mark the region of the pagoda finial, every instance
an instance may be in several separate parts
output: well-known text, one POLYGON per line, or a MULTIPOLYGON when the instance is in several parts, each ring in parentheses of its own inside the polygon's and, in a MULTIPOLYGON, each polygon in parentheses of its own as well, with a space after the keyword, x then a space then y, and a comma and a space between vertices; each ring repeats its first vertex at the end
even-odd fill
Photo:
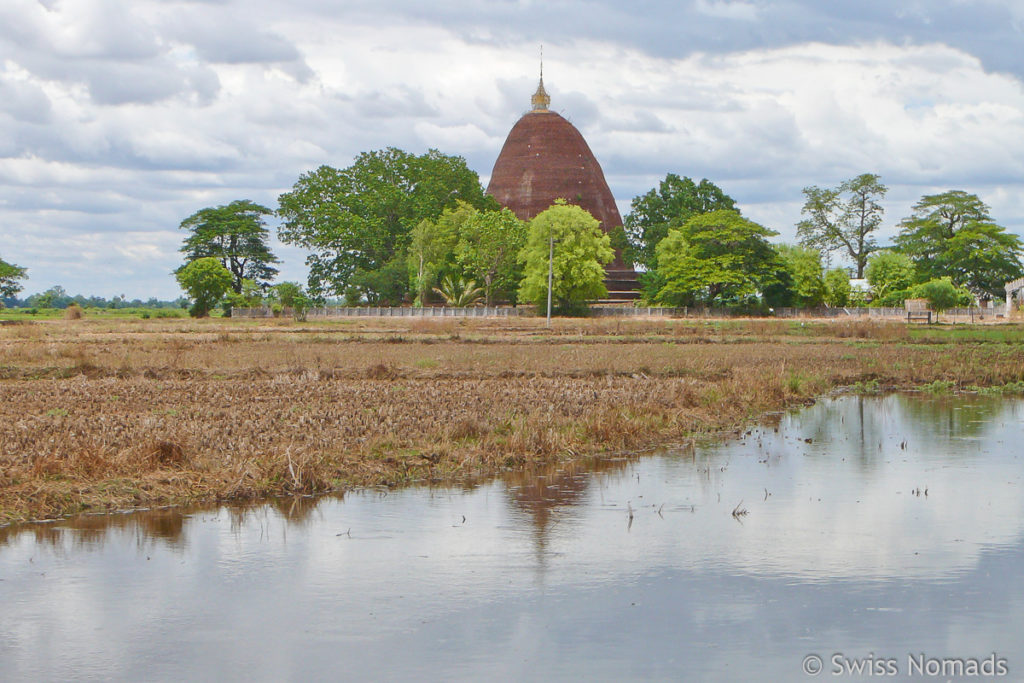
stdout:
POLYGON ((535 111, 547 111, 550 103, 550 98, 544 89, 543 78, 543 47, 541 44, 540 75, 540 79, 538 88, 531 98, 532 108, 535 111))

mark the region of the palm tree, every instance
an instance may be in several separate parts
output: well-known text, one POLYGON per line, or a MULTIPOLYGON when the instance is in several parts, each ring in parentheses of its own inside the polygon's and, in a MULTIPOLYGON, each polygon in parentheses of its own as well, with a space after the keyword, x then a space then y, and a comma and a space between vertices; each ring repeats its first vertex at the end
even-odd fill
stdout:
POLYGON ((483 289, 476 286, 476 281, 462 278, 456 281, 451 275, 446 275, 439 286, 432 289, 443 297, 447 305, 455 307, 463 307, 478 304, 483 297, 483 289))

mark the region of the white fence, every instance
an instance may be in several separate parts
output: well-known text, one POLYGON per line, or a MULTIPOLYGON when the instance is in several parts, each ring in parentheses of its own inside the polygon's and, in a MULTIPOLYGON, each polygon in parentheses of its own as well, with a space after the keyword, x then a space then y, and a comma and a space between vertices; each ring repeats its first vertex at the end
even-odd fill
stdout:
MULTIPOLYGON (((312 318, 360 317, 504 317, 533 315, 532 309, 500 306, 478 306, 474 307, 329 307, 311 308, 307 310, 307 317, 312 318)), ((270 307, 259 307, 257 308, 233 308, 231 318, 271 318, 276 316, 270 307)), ((292 309, 284 308, 279 315, 283 317, 291 317, 292 309)))
MULTIPOLYGON (((906 310, 901 307, 807 308, 779 308, 768 314, 732 309, 688 307, 593 306, 589 311, 589 317, 725 318, 729 317, 830 318, 863 318, 876 319, 887 318, 906 319, 906 310)), ((532 306, 512 307, 508 306, 438 307, 327 307, 311 308, 306 312, 309 318, 368 317, 401 317, 424 318, 462 317, 509 317, 538 315, 532 306)), ((1006 306, 999 306, 992 308, 962 308, 945 310, 940 317, 947 319, 989 320, 1005 316, 1006 306)), ((232 318, 274 318, 275 314, 270 307, 233 308, 232 318)), ((283 317, 292 317, 291 309, 286 308, 278 314, 283 317)))

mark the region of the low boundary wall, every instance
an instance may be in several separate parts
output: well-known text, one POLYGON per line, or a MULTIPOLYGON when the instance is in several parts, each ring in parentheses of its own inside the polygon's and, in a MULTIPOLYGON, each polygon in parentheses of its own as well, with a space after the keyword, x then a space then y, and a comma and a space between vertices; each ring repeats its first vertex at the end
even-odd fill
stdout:
MULTIPOLYGON (((594 318, 613 317, 715 318, 745 317, 807 318, 906 319, 906 311, 903 307, 825 308, 780 308, 767 315, 742 310, 696 307, 663 307, 595 306, 590 309, 589 315, 594 318)), ((535 317, 537 313, 533 307, 489 306, 461 307, 329 307, 309 308, 307 318, 380 317, 442 318, 447 317, 535 317)), ((993 308, 970 308, 950 309, 941 313, 939 318, 950 320, 991 320, 1005 316, 1005 305, 993 308)), ((257 319, 276 317, 269 307, 232 309, 232 318, 257 319)), ((279 314, 283 317, 291 317, 292 311, 286 308, 279 314)))

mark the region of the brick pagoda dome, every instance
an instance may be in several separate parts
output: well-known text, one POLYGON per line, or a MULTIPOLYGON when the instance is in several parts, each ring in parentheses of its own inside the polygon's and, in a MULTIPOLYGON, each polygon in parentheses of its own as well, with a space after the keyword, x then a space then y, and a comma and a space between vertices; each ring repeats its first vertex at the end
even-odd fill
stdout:
MULTIPOLYGON (((513 126, 495 163, 486 192, 512 211, 522 220, 529 220, 548 208, 559 198, 584 208, 600 222, 602 230, 607 232, 622 225, 621 217, 600 166, 580 132, 562 116, 548 109, 550 98, 545 91, 542 73, 540 84, 532 99, 533 108, 513 126)), ((637 297, 636 274, 632 267, 624 264, 617 250, 615 258, 607 267, 605 283, 612 300, 622 301, 637 297)))

